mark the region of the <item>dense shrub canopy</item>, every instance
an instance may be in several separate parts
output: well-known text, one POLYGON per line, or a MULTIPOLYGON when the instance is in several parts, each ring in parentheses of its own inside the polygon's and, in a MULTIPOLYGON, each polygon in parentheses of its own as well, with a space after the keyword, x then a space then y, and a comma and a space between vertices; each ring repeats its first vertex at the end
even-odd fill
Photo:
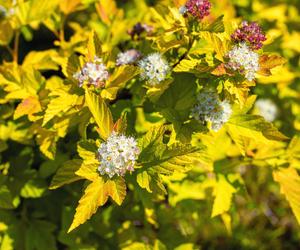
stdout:
POLYGON ((297 1, 236 0, 64 0, 0 0, 0 250, 109 249, 295 249, 299 247, 300 199, 300 98, 299 71, 300 7, 297 1))

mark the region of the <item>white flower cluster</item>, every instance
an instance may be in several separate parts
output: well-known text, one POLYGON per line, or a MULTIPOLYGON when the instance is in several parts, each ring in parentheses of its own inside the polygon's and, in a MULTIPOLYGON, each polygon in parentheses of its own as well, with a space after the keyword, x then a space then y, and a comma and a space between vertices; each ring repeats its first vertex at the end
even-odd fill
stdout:
POLYGON ((152 85, 156 85, 158 84, 166 78, 170 70, 170 68, 168 64, 164 58, 158 53, 154 53, 149 55, 145 58, 140 61, 139 62, 139 66, 141 70, 141 79, 145 79, 148 80, 149 84, 152 85))
POLYGON ((140 57, 141 56, 140 52, 134 49, 131 49, 124 52, 119 53, 117 56, 116 64, 117 66, 124 65, 132 64, 136 62, 140 57))
POLYGON ((232 50, 228 53, 229 60, 228 67, 234 70, 238 70, 240 73, 244 74, 247 80, 251 81, 255 79, 255 74, 259 69, 259 56, 256 52, 252 51, 246 43, 241 43, 235 46, 234 46, 232 50))
POLYGON ((98 87, 102 85, 104 81, 108 79, 109 75, 109 74, 106 67, 103 63, 102 59, 95 56, 94 61, 95 62, 87 62, 80 71, 74 74, 73 77, 79 81, 79 86, 81 87, 85 82, 89 84, 92 84, 98 87))
POLYGON ((132 137, 127 137, 123 135, 118 135, 117 133, 113 132, 110 136, 106 142, 101 144, 98 150, 98 154, 100 163, 98 170, 102 176, 106 174, 111 178, 115 175, 120 176, 124 176, 127 171, 134 171, 135 162, 140 152, 139 148, 138 148, 136 140, 132 137))
POLYGON ((228 121, 232 113, 231 105, 230 104, 227 100, 222 101, 221 102, 216 92, 211 91, 207 90, 200 93, 197 98, 197 105, 195 105, 192 111, 192 115, 195 119, 200 121, 203 122, 211 122, 211 126, 212 130, 217 131, 228 121))
POLYGON ((277 117, 278 113, 278 109, 274 102, 272 100, 268 99, 259 99, 261 100, 257 100, 255 104, 255 109, 257 110, 258 114, 264 117, 266 121, 273 122, 277 117))

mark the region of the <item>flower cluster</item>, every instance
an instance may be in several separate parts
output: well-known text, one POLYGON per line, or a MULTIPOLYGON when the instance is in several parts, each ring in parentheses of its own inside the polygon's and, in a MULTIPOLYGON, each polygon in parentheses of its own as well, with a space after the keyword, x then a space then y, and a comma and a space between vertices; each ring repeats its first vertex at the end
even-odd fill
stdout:
POLYGON ((151 34, 153 31, 153 27, 149 25, 145 24, 138 23, 134 25, 132 29, 128 31, 128 33, 131 37, 133 41, 134 40, 136 36, 139 40, 141 36, 144 32, 147 34, 151 34))
POLYGON ((120 176, 124 176, 127 170, 131 172, 134 171, 134 167, 136 159, 137 159, 140 152, 139 148, 138 148, 136 140, 132 137, 127 137, 123 135, 118 135, 117 133, 113 132, 110 136, 106 142, 101 144, 98 150, 98 156, 100 163, 98 170, 102 176, 106 174, 111 178, 115 175, 120 176))
POLYGON ((73 77, 79 81, 79 85, 80 87, 85 83, 94 85, 97 87, 102 86, 105 80, 107 80, 109 76, 109 74, 106 67, 103 63, 102 59, 95 56, 94 61, 95 62, 87 62, 80 71, 74 74, 73 77))
POLYGON ((167 75, 170 71, 170 68, 168 64, 164 58, 158 53, 154 53, 149 55, 145 58, 140 61, 139 60, 138 66, 140 67, 141 71, 141 79, 146 79, 149 83, 151 85, 156 85, 160 83, 162 81, 166 79, 167 75))
POLYGON ((134 49, 131 49, 124 52, 119 53, 117 56, 116 64, 117 66, 124 65, 132 64, 136 62, 141 56, 141 53, 138 51, 134 49))
POLYGON ((209 0, 188 0, 185 5, 180 8, 180 13, 184 14, 188 13, 192 15, 194 17, 200 20, 202 20, 204 17, 209 15, 210 14, 211 4, 209 0))
POLYGON ((247 21, 242 22, 242 23, 241 27, 236 30, 231 36, 234 42, 239 43, 244 42, 248 43, 251 48, 252 49, 256 50, 262 48, 263 44, 263 43, 266 39, 266 37, 262 30, 260 26, 255 22, 248 23, 247 21))
POLYGON ((255 52, 250 49, 246 43, 241 43, 235 46, 234 46, 232 50, 228 53, 229 62, 226 66, 230 68, 231 69, 239 71, 242 74, 250 81, 254 80, 255 78, 255 74, 259 69, 259 55, 255 52))
POLYGON ((257 100, 255 104, 255 109, 258 111, 259 115, 263 116, 266 121, 273 122, 276 118, 278 114, 278 110, 277 107, 273 101, 269 99, 259 99, 261 100, 257 100))
POLYGON ((200 121, 203 122, 211 122, 211 126, 212 130, 217 131, 228 121, 232 113, 231 105, 230 104, 227 100, 221 101, 218 96, 216 92, 208 90, 207 90, 200 93, 197 98, 197 103, 192 110, 192 115, 195 119, 200 121))

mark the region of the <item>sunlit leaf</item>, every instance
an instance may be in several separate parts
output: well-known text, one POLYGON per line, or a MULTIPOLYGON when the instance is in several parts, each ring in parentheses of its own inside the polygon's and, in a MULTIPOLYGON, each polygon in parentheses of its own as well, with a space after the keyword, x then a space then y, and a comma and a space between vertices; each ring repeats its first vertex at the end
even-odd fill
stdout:
POLYGON ((99 177, 89 184, 85 190, 84 194, 79 201, 79 205, 77 206, 73 221, 68 231, 69 232, 70 232, 80 225, 87 221, 89 219, 90 219, 93 214, 95 214, 99 206, 101 206, 105 204, 108 198, 108 196, 107 195, 103 193, 104 181, 99 177))
POLYGON ((282 194, 284 194, 289 203, 296 218, 299 224, 300 224, 300 177, 296 170, 297 169, 291 168, 279 168, 278 170, 274 170, 273 172, 273 176, 274 180, 278 182, 280 185, 280 190, 282 194))
POLYGON ((111 133, 113 129, 113 120, 112 115, 104 100, 99 96, 87 90, 86 91, 85 93, 86 103, 96 122, 98 126, 98 130, 99 134, 104 140, 108 138, 108 137, 111 133))

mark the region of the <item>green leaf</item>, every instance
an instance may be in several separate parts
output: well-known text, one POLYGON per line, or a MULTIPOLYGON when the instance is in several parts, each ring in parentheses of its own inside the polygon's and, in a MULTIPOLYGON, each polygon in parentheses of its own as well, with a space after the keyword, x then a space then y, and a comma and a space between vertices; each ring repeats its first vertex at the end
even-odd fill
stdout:
POLYGON ((279 168, 278 170, 274 170, 273 172, 273 176, 274 180, 278 182, 280 185, 280 190, 282 194, 284 194, 289 203, 296 218, 299 224, 300 224, 300 177, 296 170, 296 169, 289 167, 291 168, 279 168))
POLYGON ((85 95, 86 105, 87 105, 95 120, 98 126, 98 132, 102 139, 106 140, 109 136, 113 130, 113 120, 111 112, 102 98, 93 93, 88 90, 86 90, 85 95))
POLYGON ((13 198, 10 191, 7 186, 2 184, 0 187, 0 208, 9 209, 13 209, 14 207, 13 202, 13 198))
POLYGON ((70 232, 80 225, 84 223, 89 219, 90 219, 93 214, 95 214, 99 206, 101 206, 105 204, 108 198, 107 194, 104 192, 104 183, 103 179, 99 177, 99 178, 96 179, 86 187, 84 195, 83 195, 79 201, 79 205, 77 206, 73 221, 68 231, 68 233, 70 232))
POLYGON ((26 250, 35 250, 39 249, 50 250, 55 250, 57 249, 56 244, 56 242, 54 234, 55 229, 55 225, 47 221, 39 220, 34 220, 27 223, 29 224, 24 238, 25 242, 26 250))
POLYGON ((74 160, 70 160, 64 163, 62 167, 60 167, 55 175, 52 180, 50 185, 49 189, 55 189, 60 187, 66 184, 68 184, 76 181, 81 179, 83 179, 74 173, 80 168, 80 167, 82 163, 82 160, 76 159, 72 159, 74 160))
POLYGON ((45 181, 41 179, 31 179, 23 186, 20 192, 20 195, 25 198, 39 198, 43 196, 43 195, 47 189, 47 185, 45 181))
POLYGON ((221 175, 218 175, 218 181, 217 181, 214 189, 214 193, 215 197, 211 216, 212 217, 222 214, 226 212, 230 209, 232 199, 232 195, 236 192, 236 189, 226 180, 225 176, 221 175))
POLYGON ((195 77, 191 74, 183 73, 179 73, 176 77, 174 81, 170 86, 160 97, 156 103, 156 105, 160 112, 167 120, 171 122, 180 121, 184 121, 188 119, 191 107, 194 105, 196 98, 196 90, 197 86, 195 82, 195 77))
POLYGON ((147 168, 152 169, 157 172, 163 174, 171 174, 175 171, 185 171, 202 157, 200 153, 204 148, 195 148, 188 144, 175 143, 171 145, 167 145, 163 143, 163 136, 165 132, 165 126, 159 127, 154 127, 146 133, 146 134, 139 143, 139 147, 141 148, 141 152, 138 160, 143 167, 147 168))

